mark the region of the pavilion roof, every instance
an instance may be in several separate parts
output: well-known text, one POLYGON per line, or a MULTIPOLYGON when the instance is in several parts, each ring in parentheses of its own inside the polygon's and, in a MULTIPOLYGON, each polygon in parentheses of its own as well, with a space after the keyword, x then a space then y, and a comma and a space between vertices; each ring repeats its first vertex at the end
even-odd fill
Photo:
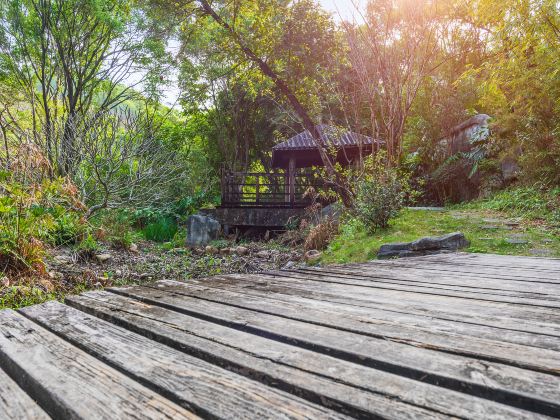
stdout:
MULTIPOLYGON (((272 148, 272 167, 286 167, 290 158, 296 159, 297 163, 297 167, 303 167, 315 165, 321 165, 320 155, 309 131, 306 130, 277 145, 272 148)), ((320 135, 324 146, 328 148, 332 147, 338 151, 353 151, 358 150, 360 146, 370 152, 374 143, 373 138, 347 130, 328 125, 322 125, 317 125, 317 129, 320 135)))
MULTIPOLYGON (((331 146, 357 146, 361 143, 363 145, 367 144, 371 145, 373 142, 373 138, 360 134, 328 125, 321 124, 316 126, 320 134, 324 144, 328 147, 331 146)), ((306 130, 285 141, 274 146, 273 150, 291 150, 314 149, 317 148, 309 131, 306 130)))

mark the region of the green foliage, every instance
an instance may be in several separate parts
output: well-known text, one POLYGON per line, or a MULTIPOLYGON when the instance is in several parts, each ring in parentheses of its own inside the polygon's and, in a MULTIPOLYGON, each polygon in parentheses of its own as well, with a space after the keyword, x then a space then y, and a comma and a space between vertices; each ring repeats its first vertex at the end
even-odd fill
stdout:
POLYGON ((157 242, 168 242, 172 240, 176 234, 178 230, 177 223, 173 219, 169 218, 162 217, 147 225, 143 230, 144 237, 148 240, 151 240, 157 242))
POLYGON ((486 44, 489 59, 465 72, 465 77, 474 77, 478 82, 478 106, 486 107, 496 119, 496 132, 500 145, 508 152, 520 157, 526 183, 540 182, 552 187, 560 185, 560 83, 558 62, 560 17, 557 1, 551 0, 541 0, 532 2, 489 0, 473 0, 468 8, 468 14, 474 25, 485 28, 491 35, 486 44))
POLYGON ((395 217, 403 206, 405 201, 408 184, 406 180, 399 172, 396 168, 387 166, 384 155, 380 153, 376 157, 367 159, 365 163, 365 176, 358 184, 353 213, 367 228, 372 233, 378 229, 387 227, 391 218, 395 217))
POLYGON ((52 300, 58 300, 62 301, 66 295, 73 295, 81 293, 85 291, 87 287, 86 283, 80 282, 79 283, 58 288, 54 291, 46 291, 41 287, 20 285, 16 286, 11 286, 0 290, 0 310, 9 308, 12 309, 17 309, 46 302, 52 300))
POLYGON ((90 257, 94 255, 100 248, 99 244, 91 233, 88 233, 76 247, 75 249, 79 254, 90 257))
POLYGON ((57 295, 53 293, 48 293, 37 287, 15 286, 0 291, 0 310, 6 308, 17 309, 32 305, 43 303, 47 301, 56 299, 57 295))
POLYGON ((518 187, 516 188, 510 188, 497 193, 490 198, 469 203, 464 206, 467 208, 495 210, 505 212, 511 215, 534 220, 539 219, 545 220, 560 228, 560 188, 552 190, 546 190, 536 187, 518 187))
POLYGON ((124 210, 106 210, 97 215, 91 222, 97 227, 97 237, 110 243, 113 247, 118 248, 128 249, 138 236, 134 231, 129 213, 124 210))
POLYGON ((227 248, 231 246, 231 242, 227 240, 223 239, 218 239, 220 240, 214 240, 210 242, 210 245, 215 247, 219 249, 227 248))
MULTIPOLYGON (((274 89, 274 84, 251 63, 229 35, 208 16, 204 15, 193 24, 182 26, 181 39, 186 53, 182 58, 180 80, 185 93, 183 105, 191 114, 190 124, 199 128, 197 132, 206 155, 215 172, 225 165, 229 169, 246 170, 255 162, 262 162, 267 169, 270 164, 270 150, 277 139, 289 137, 302 128, 286 110, 286 98, 274 89), (212 108, 203 115, 200 111, 200 105, 212 101, 212 108)), ((346 59, 343 55, 342 33, 335 25, 333 19, 312 0, 301 0, 296 2, 259 0, 234 3, 220 2, 215 3, 224 19, 230 22, 240 36, 258 56, 263 58, 287 84, 312 115, 328 115, 333 110, 328 105, 337 102, 325 81, 338 75, 346 59)), ((336 109, 337 119, 342 117, 336 109)))
POLYGON ((41 275, 45 275, 45 269, 43 261, 46 246, 50 245, 71 244, 78 242, 88 230, 88 226, 84 218, 84 209, 77 197, 73 185, 64 179, 39 179, 34 182, 29 182, 30 173, 12 172, 5 171, 0 181, 0 266, 9 268, 15 273, 22 271, 29 271, 41 275))
POLYGON ((345 221, 341 224, 340 233, 331 243, 325 252, 322 260, 323 264, 365 262, 375 258, 381 244, 412 241, 427 236, 437 236, 456 231, 462 231, 470 241, 472 245, 464 251, 513 255, 531 255, 531 248, 544 248, 550 250, 551 256, 560 257, 560 238, 550 227, 540 224, 524 223, 514 231, 507 229, 486 229, 484 219, 491 218, 503 218, 507 220, 509 214, 488 210, 476 209, 468 206, 458 205, 449 210, 441 211, 426 211, 405 209, 391 222, 390 226, 384 229, 378 229, 373 236, 362 222, 354 218, 345 221), (522 233, 527 239, 528 243, 519 245, 509 243, 504 239, 516 233, 522 233))

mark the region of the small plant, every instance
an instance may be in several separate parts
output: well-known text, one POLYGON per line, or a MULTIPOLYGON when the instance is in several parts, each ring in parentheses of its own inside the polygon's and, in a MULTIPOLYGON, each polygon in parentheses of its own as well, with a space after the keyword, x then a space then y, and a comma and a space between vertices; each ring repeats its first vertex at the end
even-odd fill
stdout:
POLYGON ((46 268, 43 259, 48 246, 78 242, 88 227, 84 217, 85 207, 79 200, 76 187, 66 178, 51 179, 48 175, 51 171, 49 163, 32 144, 24 144, 16 149, 10 165, 11 170, 0 171, 0 266, 7 271, 7 276, 18 277, 24 274, 40 278, 46 276, 46 268))
POLYGON ((223 239, 217 239, 219 240, 214 240, 210 242, 210 245, 218 249, 229 248, 227 247, 231 246, 231 242, 227 240, 223 239))
POLYGON ((370 233, 374 232, 380 228, 386 228, 390 220, 397 216, 404 204, 408 188, 408 184, 405 178, 395 168, 387 166, 383 154, 379 153, 377 156, 368 158, 365 163, 365 177, 359 182, 355 201, 353 211, 355 215, 364 225, 370 233))
POLYGON ((88 233, 80 243, 76 246, 76 250, 81 256, 86 257, 92 257, 99 250, 99 246, 97 242, 91 233, 88 233))
POLYGON ((174 237, 177 232, 178 228, 177 223, 173 219, 169 218, 161 218, 156 221, 147 225, 143 230, 143 233, 146 239, 157 242, 170 242, 174 237))
POLYGON ((560 226, 560 189, 554 189, 550 190, 534 187, 522 187, 510 188, 499 192, 487 199, 474 201, 463 206, 467 208, 491 210, 505 212, 511 215, 528 219, 539 219, 548 221, 552 226, 560 226))
POLYGON ((96 225, 100 226, 96 235, 99 239, 108 241, 113 247, 117 248, 128 249, 133 243, 135 238, 135 234, 132 226, 131 219, 127 212, 121 211, 108 210, 100 214, 95 221, 96 225))
POLYGON ((38 304, 58 298, 55 293, 48 293, 37 287, 18 286, 14 286, 5 289, 0 294, 0 309, 9 308, 16 309, 31 305, 38 304))
POLYGON ((51 229, 50 234, 54 245, 67 245, 75 243, 78 238, 82 235, 85 225, 76 214, 70 213, 65 213, 60 215, 55 219, 53 228, 51 229))
POLYGON ((325 218, 321 223, 311 228, 305 240, 304 245, 304 250, 322 250, 326 248, 339 231, 339 223, 333 218, 325 218))
POLYGON ((172 243, 174 248, 180 248, 185 246, 186 240, 186 230, 184 229, 179 229, 175 234, 171 242, 172 243))

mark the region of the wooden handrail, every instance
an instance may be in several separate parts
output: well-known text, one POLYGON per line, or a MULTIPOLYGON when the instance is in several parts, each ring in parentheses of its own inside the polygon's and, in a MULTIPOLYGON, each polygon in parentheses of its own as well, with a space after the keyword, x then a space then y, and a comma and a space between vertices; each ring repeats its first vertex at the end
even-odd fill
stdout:
POLYGON ((296 172, 292 166, 292 170, 281 174, 275 173, 253 172, 222 172, 221 186, 222 206, 234 207, 238 206, 277 207, 304 207, 310 204, 311 200, 304 196, 308 188, 314 188, 318 190, 326 188, 326 184, 316 177, 316 173, 308 172, 296 172))

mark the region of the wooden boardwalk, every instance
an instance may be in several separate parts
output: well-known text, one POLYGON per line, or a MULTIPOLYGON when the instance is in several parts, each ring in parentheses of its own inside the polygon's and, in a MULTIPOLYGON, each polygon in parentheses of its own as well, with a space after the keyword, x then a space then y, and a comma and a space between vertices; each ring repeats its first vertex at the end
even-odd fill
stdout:
POLYGON ((560 417, 560 260, 472 254, 445 254, 419 258, 246 275, 221 276, 185 282, 161 281, 151 286, 117 288, 87 293, 67 299, 66 304, 51 302, 17 311, 0 311, 0 419, 149 419, 220 418, 243 419, 282 418, 336 419, 340 418, 467 419, 522 419, 560 417))

